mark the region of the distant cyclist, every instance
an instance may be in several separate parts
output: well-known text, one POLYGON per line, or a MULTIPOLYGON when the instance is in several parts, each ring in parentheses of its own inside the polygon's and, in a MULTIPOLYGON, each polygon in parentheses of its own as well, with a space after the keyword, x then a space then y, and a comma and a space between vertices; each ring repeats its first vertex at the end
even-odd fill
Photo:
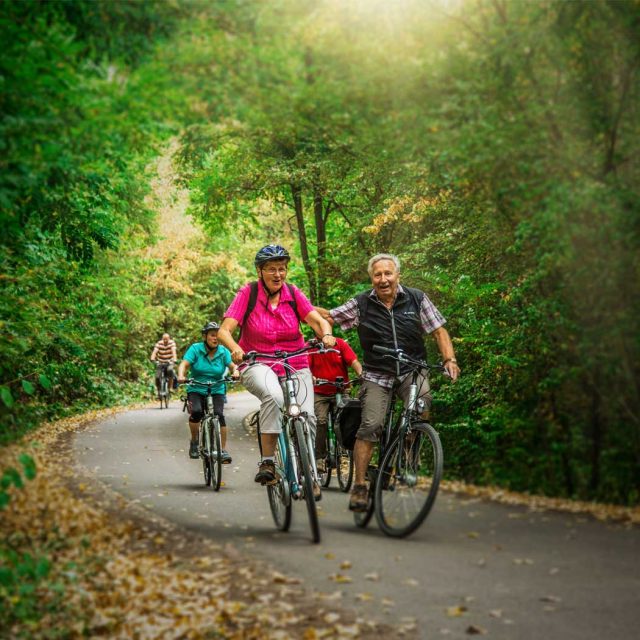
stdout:
MULTIPOLYGON (((214 411, 220 422, 221 429, 222 463, 227 465, 233 460, 226 450, 227 430, 224 412, 224 407, 226 387, 223 381, 227 368, 234 378, 238 375, 236 367, 232 361, 229 350, 218 343, 218 335, 219 325, 214 322, 210 322, 202 328, 203 341, 192 344, 187 350, 179 366, 178 373, 178 382, 185 383, 187 376, 187 371, 191 369, 191 376, 195 381, 204 382, 219 380, 220 383, 212 388, 212 395, 214 403, 214 411)), ((207 391, 204 387, 192 385, 187 388, 188 397, 190 441, 189 456, 194 459, 199 457, 198 442, 199 425, 204 413, 207 391)))
MULTIPOLYGON (((304 346, 305 341, 300 329, 300 321, 309 324, 326 347, 332 347, 335 343, 330 324, 320 316, 306 296, 296 287, 285 282, 287 275, 290 256, 286 249, 278 245, 268 245, 257 251, 254 263, 259 281, 242 286, 227 310, 219 333, 220 341, 231 350, 233 361, 238 364, 242 363, 245 352, 251 351, 272 354, 279 350, 294 351, 304 346), (237 343, 232 337, 232 333, 240 325, 241 333, 237 343)), ((273 484, 277 482, 274 458, 276 442, 281 429, 280 408, 283 404, 283 395, 278 376, 283 373, 282 365, 257 362, 250 366, 241 366, 241 381, 246 388, 261 401, 260 422, 262 456, 255 481, 262 484, 273 484)), ((308 415, 310 427, 315 437, 315 418, 313 404, 313 384, 307 354, 290 359, 289 364, 296 371, 299 382, 297 400, 308 415)), ((314 491, 319 498, 320 489, 315 487, 314 491)))
MULTIPOLYGON (((345 382, 349 379, 348 367, 352 368, 358 377, 362 374, 362 366, 355 353, 344 339, 336 338, 335 348, 341 353, 317 354, 310 354, 309 358, 311 371, 314 377, 332 381, 341 376, 345 382)), ((326 473, 325 465, 327 438, 328 418, 329 412, 335 405, 337 388, 333 385, 326 384, 314 386, 315 397, 314 405, 317 422, 317 430, 315 448, 315 453, 318 473, 326 473)))
POLYGON ((156 364, 155 382, 158 393, 160 392, 162 369, 166 369, 166 375, 170 389, 173 385, 174 375, 174 365, 177 360, 177 350, 175 342, 168 333, 164 333, 161 339, 156 343, 149 359, 156 364))

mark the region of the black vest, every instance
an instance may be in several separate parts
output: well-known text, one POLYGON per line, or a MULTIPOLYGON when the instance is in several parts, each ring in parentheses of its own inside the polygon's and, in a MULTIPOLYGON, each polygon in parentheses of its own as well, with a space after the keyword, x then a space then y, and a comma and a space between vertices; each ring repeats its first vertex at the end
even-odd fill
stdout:
POLYGON ((392 349, 400 348, 414 358, 426 360, 426 352, 423 339, 424 333, 420 319, 420 308, 424 295, 422 291, 403 286, 403 292, 399 291, 393 306, 390 310, 375 297, 370 297, 370 291, 355 296, 359 311, 359 322, 357 329, 363 351, 365 368, 370 371, 392 375, 400 375, 408 372, 408 367, 373 351, 372 347, 377 344, 392 349))

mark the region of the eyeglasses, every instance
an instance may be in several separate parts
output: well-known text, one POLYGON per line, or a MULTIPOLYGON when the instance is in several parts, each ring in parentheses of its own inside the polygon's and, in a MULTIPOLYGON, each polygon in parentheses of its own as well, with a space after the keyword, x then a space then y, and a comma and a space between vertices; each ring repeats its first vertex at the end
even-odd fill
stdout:
POLYGON ((270 275, 281 274, 286 274, 287 272, 287 267, 269 267, 263 269, 264 272, 270 275))

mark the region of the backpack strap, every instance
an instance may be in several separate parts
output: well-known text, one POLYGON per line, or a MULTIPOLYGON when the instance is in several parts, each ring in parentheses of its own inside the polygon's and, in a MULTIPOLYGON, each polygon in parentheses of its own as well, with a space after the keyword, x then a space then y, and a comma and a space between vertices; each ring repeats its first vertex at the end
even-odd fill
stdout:
POLYGON ((240 331, 238 339, 240 339, 244 327, 246 323, 249 316, 255 307, 257 301, 258 291, 258 281, 253 281, 250 286, 250 293, 248 302, 240 329, 240 331))
MULTIPOLYGON (((255 281, 250 284, 250 293, 247 307, 244 314, 242 323, 240 327, 240 333, 238 339, 240 339, 244 327, 257 302, 259 282, 255 281)), ((295 291, 292 285, 288 283, 285 283, 291 296, 291 300, 286 301, 288 302, 294 311, 299 323, 301 322, 301 320, 298 309, 295 291)))

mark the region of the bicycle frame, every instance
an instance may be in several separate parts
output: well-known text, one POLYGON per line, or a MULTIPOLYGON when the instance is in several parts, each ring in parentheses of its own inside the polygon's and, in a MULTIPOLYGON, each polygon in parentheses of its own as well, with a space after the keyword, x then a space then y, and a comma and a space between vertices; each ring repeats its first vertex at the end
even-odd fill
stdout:
MULTIPOLYGON (((314 341, 293 352, 276 351, 273 355, 255 352, 246 353, 244 359, 252 365, 256 363, 257 358, 282 362, 284 369, 284 377, 279 380, 283 391, 283 404, 281 408, 282 427, 278 436, 275 458, 283 467, 276 470, 281 479, 267 486, 272 513, 277 527, 284 531, 288 530, 291 518, 291 498, 302 499, 306 502, 313 542, 318 543, 320 539, 319 523, 315 504, 314 483, 319 487, 320 483, 316 467, 313 436, 308 426, 307 416, 302 411, 296 396, 296 380, 286 360, 315 348, 325 352, 323 344, 314 341), (281 487, 283 491, 278 497, 276 487, 281 487), (284 513, 280 510, 279 505, 284 506, 284 513)), ((261 436, 259 442, 262 455, 261 436)))
MULTIPOLYGON (((443 365, 430 365, 424 361, 411 358, 400 349, 389 349, 375 345, 373 350, 408 366, 411 376, 407 397, 401 412, 394 418, 394 406, 392 401, 385 417, 385 428, 379 443, 377 466, 373 467, 369 492, 369 505, 366 512, 354 514, 357 526, 363 527, 367 525, 374 510, 379 524, 385 534, 396 537, 404 537, 414 531, 425 519, 434 503, 442 472, 442 449, 438 435, 432 426, 419 419, 424 407, 418 397, 419 386, 418 381, 422 371, 437 370, 444 371, 443 365), (397 489, 412 491, 419 486, 420 462, 416 467, 415 456, 426 450, 421 448, 424 442, 429 442, 433 452, 433 482, 428 492, 420 494, 420 504, 424 503, 404 526, 396 520, 393 502, 397 489), (415 430, 418 437, 414 439, 411 434, 415 430), (383 500, 384 496, 391 497, 391 501, 383 500), (391 518, 387 517, 389 512, 387 508, 391 509, 391 518)), ((400 380, 396 379, 392 391, 392 397, 396 396, 400 380)), ((402 513, 407 513, 402 506, 402 513)), ((428 470, 425 477, 430 476, 428 470)))

